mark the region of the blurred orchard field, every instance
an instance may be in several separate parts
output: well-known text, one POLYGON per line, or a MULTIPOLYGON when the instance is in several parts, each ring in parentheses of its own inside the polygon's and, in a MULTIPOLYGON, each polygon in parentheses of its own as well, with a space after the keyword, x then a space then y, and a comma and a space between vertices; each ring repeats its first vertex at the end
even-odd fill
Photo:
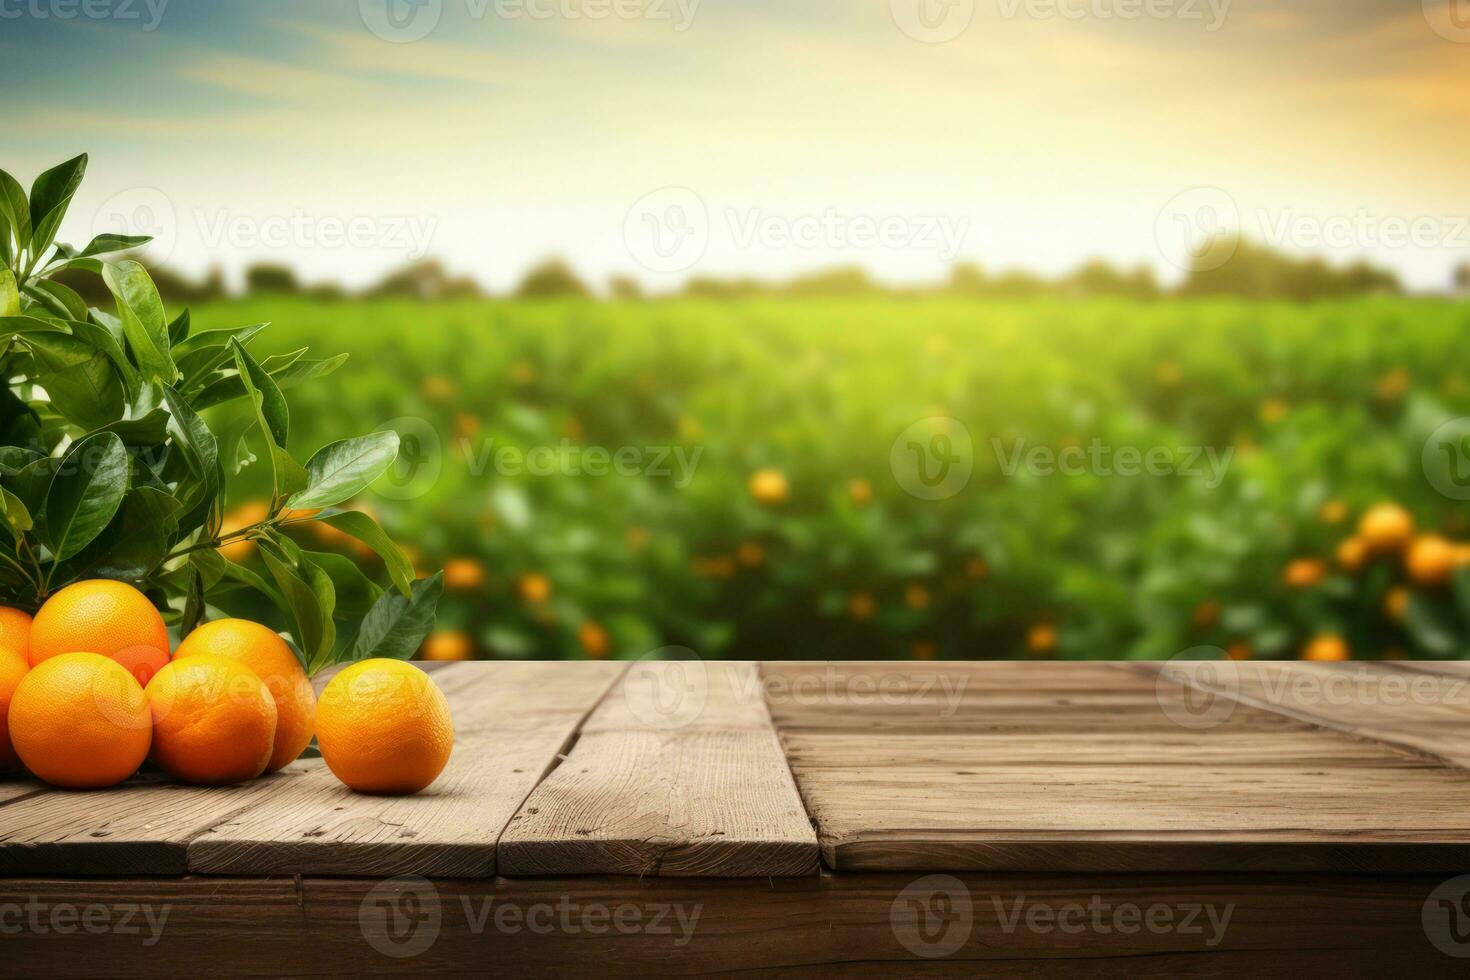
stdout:
MULTIPOLYGON (((708 658, 1156 658, 1180 655, 1279 658, 1459 657, 1470 651, 1469 537, 1470 429, 1453 422, 1470 414, 1470 303, 1379 296, 1305 303, 1227 299, 1048 299, 979 301, 953 298, 673 300, 328 300, 268 295, 195 307, 201 326, 271 321, 256 356, 305 348, 350 353, 350 370, 292 392, 292 449, 303 457, 344 430, 398 429, 406 459, 355 504, 376 514, 425 572, 445 568, 446 592, 425 656, 448 658, 630 658, 677 646, 708 658)), ((252 507, 245 494, 232 503, 236 522, 252 507)))

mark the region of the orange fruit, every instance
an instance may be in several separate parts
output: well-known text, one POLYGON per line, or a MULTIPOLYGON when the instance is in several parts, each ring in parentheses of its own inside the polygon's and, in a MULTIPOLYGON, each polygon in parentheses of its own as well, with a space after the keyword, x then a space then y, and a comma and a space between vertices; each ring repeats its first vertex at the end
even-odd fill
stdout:
POLYGON ((1287 565, 1283 577, 1286 585, 1292 588, 1303 589, 1312 587, 1320 583, 1325 576, 1326 570, 1324 563, 1316 558, 1295 559, 1287 565))
POLYGON ((583 623, 579 628, 579 640, 585 652, 590 658, 599 659, 606 657, 610 649, 610 639, 606 629, 596 622, 589 621, 583 623))
POLYGON ((1226 649, 1226 654, 1227 658, 1233 661, 1247 661, 1253 659, 1253 649, 1250 644, 1243 641, 1237 641, 1230 644, 1226 649))
POLYGON ((1055 649, 1057 642, 1057 636, 1055 628, 1051 624, 1041 623, 1032 626, 1027 632, 1026 643, 1029 653, 1033 655, 1043 655, 1051 652, 1055 649))
POLYGON ((926 587, 917 583, 909 583, 905 589, 905 603, 910 609, 917 610, 927 609, 930 602, 930 593, 926 587))
POLYGON ((345 668, 328 683, 317 706, 316 727, 319 748, 328 767, 346 786, 361 792, 403 794, 418 792, 433 782, 443 770, 452 751, 454 732, 447 700, 426 673, 404 661, 378 658, 362 661, 345 668))
POLYGON ((0 607, 0 653, 8 651, 18 654, 22 659, 29 660, 32 617, 22 610, 6 607, 0 607))
POLYGON ((867 479, 855 478, 849 482, 849 494, 853 502, 859 506, 863 506, 871 502, 873 495, 873 489, 871 484, 867 479))
POLYGON ((145 595, 129 584, 112 580, 99 579, 77 582, 54 593, 37 611, 31 628, 30 663, 33 668, 51 657, 74 652, 97 653, 117 661, 132 673, 141 687, 169 660, 169 637, 162 616, 145 595))
POLYGON ((440 630, 432 633, 425 642, 422 651, 422 659, 433 661, 465 661, 473 658, 472 644, 468 635, 459 630, 440 630))
POLYGON ((1440 586, 1448 581, 1457 567, 1456 545, 1439 535, 1425 534, 1414 539, 1405 554, 1405 569, 1409 578, 1418 585, 1428 587, 1440 586))
POLYGON ((1389 589, 1385 595, 1384 604, 1384 611, 1386 616, 1395 621, 1402 621, 1406 613, 1410 599, 1410 593, 1408 589, 1402 586, 1396 586, 1389 589))
POLYGON ((1374 506, 1361 516, 1357 533, 1372 554, 1399 551, 1408 545, 1414 533, 1414 522, 1412 516, 1402 507, 1393 503, 1381 503, 1374 506))
POLYGON ((485 571, 481 562, 468 558, 453 558, 446 560, 444 567, 444 587, 451 590, 470 591, 481 587, 485 580, 485 571))
POLYGON ((1354 536, 1341 541, 1336 550, 1336 557, 1339 564, 1346 571, 1355 572, 1361 569, 1368 559, 1368 546, 1361 538, 1354 536))
POLYGON ((745 541, 737 548, 736 559, 742 565, 749 568, 755 568, 760 566, 764 563, 766 555, 764 546, 756 541, 745 541))
POLYGON ((1302 659, 1312 661, 1345 661, 1350 659, 1351 655, 1346 643, 1341 637, 1334 634, 1321 634, 1311 640, 1302 652, 1302 659))
POLYGON ((20 759, 16 754, 9 734, 8 721, 9 706, 15 690, 29 669, 28 661, 12 651, 0 648, 0 772, 10 772, 20 767, 20 759))
POLYGON ((539 573, 529 573, 522 576, 519 582, 518 587, 521 598, 528 603, 542 603, 549 599, 551 592, 551 583, 545 576, 539 573))
POLYGON ((777 505, 783 503, 789 498, 790 486, 787 478, 779 469, 767 468, 755 472, 748 480, 748 490, 752 497, 759 503, 766 505, 777 505))
POLYGON ((174 655, 175 660, 203 653, 220 655, 243 663, 264 683, 276 707, 277 717, 273 749, 266 771, 274 772, 298 758, 312 739, 316 696, 304 668, 288 644, 277 634, 261 624, 241 619, 222 619, 203 624, 186 637, 174 655))
POLYGON ((240 782, 259 776, 271 761, 277 721, 277 710, 265 683, 244 663, 220 654, 200 653, 170 662, 152 680, 145 691, 153 722, 152 760, 169 775, 183 782, 218 785, 240 782))
POLYGON ((865 620, 871 618, 876 613, 876 601, 870 593, 859 592, 850 596, 848 602, 848 612, 854 620, 865 620))
POLYGON ((148 755, 151 737, 151 720, 143 689, 129 671, 113 660, 96 653, 75 652, 47 658, 24 674, 9 701, 8 731, 16 754, 28 770, 44 781, 66 788, 87 789, 115 785, 131 776, 148 755))
POLYGON ((1318 511, 1320 520, 1327 524, 1339 524, 1347 518, 1349 513, 1347 504, 1339 499, 1330 499, 1322 504, 1318 511))

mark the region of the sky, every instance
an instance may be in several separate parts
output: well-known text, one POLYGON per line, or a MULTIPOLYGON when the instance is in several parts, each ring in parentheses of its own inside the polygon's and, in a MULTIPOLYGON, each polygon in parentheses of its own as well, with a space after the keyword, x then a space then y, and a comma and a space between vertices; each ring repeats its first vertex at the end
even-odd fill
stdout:
POLYGON ((429 255, 499 291, 544 257, 561 255, 594 282, 629 274, 657 290, 695 275, 781 276, 853 263, 892 283, 941 280, 956 261, 1058 274, 1092 257, 1150 266, 1172 281, 1212 230, 1229 227, 1272 246, 1341 263, 1362 257, 1396 270, 1413 289, 1441 290, 1470 251, 1470 97, 1470 0, 938 0, 0 0, 1 166, 26 184, 43 168, 86 150, 92 163, 62 238, 120 229, 158 235, 149 257, 192 275, 218 265, 234 282, 249 262, 289 262, 307 279, 363 285, 409 260, 429 255))

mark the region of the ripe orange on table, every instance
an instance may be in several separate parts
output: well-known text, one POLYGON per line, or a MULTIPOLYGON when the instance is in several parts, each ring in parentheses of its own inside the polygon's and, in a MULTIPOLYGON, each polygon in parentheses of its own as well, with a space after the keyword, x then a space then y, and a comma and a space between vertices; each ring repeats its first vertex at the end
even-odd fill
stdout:
POLYGON ((1405 509, 1395 503, 1381 503, 1372 507, 1361 516, 1358 528, 1358 535, 1371 553, 1384 553, 1400 551, 1410 543, 1414 533, 1414 519, 1405 509))
POLYGON ((222 619, 200 625, 183 640, 174 656, 175 661, 198 654, 213 654, 227 657, 245 665, 266 685, 277 711, 274 745, 266 771, 273 772, 297 759, 312 739, 315 708, 315 695, 310 681, 296 655, 284 640, 266 626, 242 619, 222 619))
POLYGON ((278 714, 268 688, 247 665, 229 657, 205 652, 175 660, 158 672, 146 689, 147 704, 152 714, 153 738, 151 757, 160 768, 179 781, 211 785, 241 782, 261 775, 271 761, 278 714))
POLYGON ((32 624, 32 617, 22 610, 6 607, 0 607, 0 653, 9 652, 17 654, 23 659, 29 661, 30 639, 32 624))
POLYGON ((14 750, 9 733, 8 720, 9 706, 15 690, 29 669, 28 661, 23 657, 12 650, 0 649, 0 772, 10 772, 20 767, 20 761, 14 750))
POLYGON ((74 652, 89 652, 103 655, 119 663, 131 672, 140 685, 145 685, 169 660, 169 637, 162 616, 145 595, 129 584, 112 580, 99 579, 76 582, 55 593, 38 609, 31 627, 29 663, 34 667, 51 657, 74 652))
POLYGON ((443 770, 452 751, 454 732, 447 700, 427 674, 407 662, 378 658, 359 662, 344 669, 327 684, 317 705, 316 724, 317 739, 324 760, 336 777, 355 791, 401 795, 420 791, 434 781, 443 770))
POLYGON ((1411 580, 1420 586, 1431 587, 1443 585, 1450 579, 1458 565, 1455 544, 1438 535, 1426 534, 1414 539, 1405 554, 1405 570, 1411 580))
POLYGON ((28 671, 19 682, 9 703, 8 726, 14 750, 25 767, 42 780, 64 788, 87 789, 115 785, 131 776, 148 755, 151 737, 151 718, 144 692, 132 674, 115 661, 96 653, 77 652, 47 658, 28 671))

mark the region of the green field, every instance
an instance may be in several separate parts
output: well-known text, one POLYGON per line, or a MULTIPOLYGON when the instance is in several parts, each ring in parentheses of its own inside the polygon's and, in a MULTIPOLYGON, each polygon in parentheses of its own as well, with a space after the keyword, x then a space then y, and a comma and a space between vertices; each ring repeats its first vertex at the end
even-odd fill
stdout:
MULTIPOLYGON (((947 299, 590 302, 315 302, 275 295, 194 310, 201 328, 271 320, 257 355, 303 347, 352 357, 331 380, 292 391, 292 448, 305 455, 344 431, 365 431, 395 418, 417 466, 362 500, 400 540, 416 544, 421 568, 451 567, 440 630, 464 632, 478 657, 639 656, 664 645, 686 646, 703 657, 854 658, 1166 657, 1205 644, 1263 657, 1295 657, 1314 635, 1341 634, 1355 657, 1464 655, 1466 629, 1451 586, 1416 588, 1403 616, 1384 612, 1386 596, 1405 574, 1393 558, 1348 575, 1331 557, 1363 509, 1382 499, 1402 502, 1423 529, 1462 539, 1468 532, 1465 504, 1434 489, 1420 457, 1439 424, 1470 413, 1470 305, 1439 300, 1365 299, 1309 305, 1214 300, 969 302, 947 299), (945 499, 923 499, 889 456, 901 431, 936 416, 957 419, 969 430, 971 476, 951 479, 945 499), (1328 574, 1299 588, 1282 582, 1289 561, 1318 556, 1328 574), (785 476, 789 494, 755 500, 750 478, 768 468, 785 476)), ((965 465, 962 440, 933 443, 921 425, 919 443, 965 465)))

